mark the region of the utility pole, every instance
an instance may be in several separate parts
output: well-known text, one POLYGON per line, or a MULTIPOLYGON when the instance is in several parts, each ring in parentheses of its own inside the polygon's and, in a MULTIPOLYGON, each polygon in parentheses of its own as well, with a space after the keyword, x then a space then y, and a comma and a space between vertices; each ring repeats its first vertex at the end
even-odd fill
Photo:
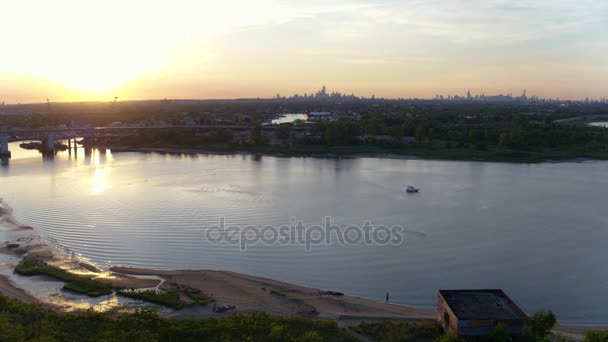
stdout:
POLYGON ((117 101, 119 98, 120 97, 116 96, 115 97, 112 103, 112 111, 114 111, 115 105, 117 101))

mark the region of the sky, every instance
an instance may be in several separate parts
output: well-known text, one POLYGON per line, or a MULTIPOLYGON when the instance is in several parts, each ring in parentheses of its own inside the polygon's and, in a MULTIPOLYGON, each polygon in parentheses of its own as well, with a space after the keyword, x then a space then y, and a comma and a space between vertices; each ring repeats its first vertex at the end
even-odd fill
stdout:
POLYGON ((520 93, 525 87, 529 95, 567 99, 608 97, 608 1, 604 0, 385 0, 371 1, 349 0, 221 0, 100 0, 0 0, 0 102, 15 103, 57 101, 113 100, 116 95, 122 100, 173 98, 247 98, 310 93, 325 85, 328 89, 365 96, 392 98, 430 98, 438 94, 465 94, 469 88, 473 94, 520 93))

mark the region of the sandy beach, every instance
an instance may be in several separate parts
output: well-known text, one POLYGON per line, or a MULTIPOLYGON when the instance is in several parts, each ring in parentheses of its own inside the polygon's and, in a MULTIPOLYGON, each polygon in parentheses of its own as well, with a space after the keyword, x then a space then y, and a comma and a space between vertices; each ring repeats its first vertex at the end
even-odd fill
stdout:
MULTIPOLYGON (((164 278, 168 281, 189 286, 201 290, 215 298, 218 305, 234 305, 237 312, 262 311, 272 315, 285 316, 299 316, 323 319, 347 320, 368 319, 413 320, 434 319, 436 311, 399 305, 394 305, 351 296, 338 294, 330 291, 310 288, 286 283, 271 279, 226 271, 204 270, 176 270, 168 271, 121 267, 112 267, 111 271, 118 273, 124 273, 134 275, 156 275, 164 278)), ((175 315, 183 315, 178 311, 175 315)))

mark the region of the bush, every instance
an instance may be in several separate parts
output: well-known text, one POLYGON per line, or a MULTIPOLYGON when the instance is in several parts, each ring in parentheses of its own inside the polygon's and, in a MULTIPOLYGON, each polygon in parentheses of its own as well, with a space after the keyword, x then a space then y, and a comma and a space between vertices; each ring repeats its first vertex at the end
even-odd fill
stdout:
POLYGON ((421 323, 395 323, 388 321, 384 321, 385 322, 371 323, 363 322, 352 328, 355 332, 372 337, 376 341, 416 341, 421 339, 432 340, 438 338, 442 335, 443 330, 440 324, 434 321, 429 321, 421 323))
POLYGON ((608 331, 590 331, 585 334, 584 342, 608 342, 608 331))
POLYGON ((117 290, 117 294, 130 298, 143 300, 149 302, 158 304, 174 309, 178 310, 188 306, 189 303, 181 300, 179 293, 175 291, 160 291, 148 290, 144 291, 128 290, 117 290))
POLYGON ((223 319, 205 318, 164 319, 151 311, 144 310, 129 314, 116 314, 112 316, 90 311, 62 314, 47 310, 36 304, 23 304, 8 298, 0 294, 0 341, 127 341, 131 342, 140 341, 148 342, 163 341, 336 341, 356 341, 353 337, 340 330, 336 325, 328 324, 324 322, 298 318, 279 318, 260 313, 237 314, 223 319))
POLYGON ((557 322, 556 317, 552 311, 537 310, 534 314, 526 323, 522 330, 522 339, 532 341, 548 341, 550 338, 552 329, 557 322))
POLYGON ((148 290, 144 291, 126 290, 117 290, 117 293, 126 297, 143 300, 172 308, 178 310, 186 307, 190 307, 198 304, 204 306, 216 300, 209 296, 208 296, 201 291, 190 287, 176 284, 171 284, 170 290, 166 291, 158 291, 148 290), (191 302, 187 302, 181 299, 183 295, 191 299, 191 302))

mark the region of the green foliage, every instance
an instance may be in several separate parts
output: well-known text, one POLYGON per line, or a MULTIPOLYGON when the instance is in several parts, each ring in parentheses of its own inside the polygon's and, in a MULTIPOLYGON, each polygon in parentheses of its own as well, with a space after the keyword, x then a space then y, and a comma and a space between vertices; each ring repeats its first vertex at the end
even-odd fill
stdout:
POLYGON ((435 339, 436 342, 463 342, 465 341, 461 338, 457 336, 456 336, 450 332, 448 332, 435 339))
POLYGON ((203 305, 203 306, 215 301, 215 299, 205 294, 201 290, 182 285, 174 284, 173 283, 173 287, 183 294, 191 299, 195 303, 199 305, 203 305))
POLYGON ((271 289, 270 294, 282 297, 287 297, 285 296, 287 295, 282 292, 276 290, 272 290, 271 289))
POLYGON ((324 124, 320 126, 324 141, 329 145, 354 145, 358 143, 358 138, 362 131, 360 122, 352 120, 340 120, 338 121, 324 124))
POLYGON ((161 291, 147 290, 143 291, 129 290, 117 290, 117 293, 123 296, 135 299, 138 299, 153 303, 159 304, 165 306, 178 310, 188 306, 189 303, 186 302, 181 299, 179 293, 176 291, 161 291))
POLYGON ((259 122, 252 127, 250 134, 251 143, 255 146, 262 146, 267 144, 268 143, 268 139, 267 137, 263 135, 262 128, 262 126, 259 122))
POLYGON ((285 143, 289 138, 290 134, 291 126, 291 124, 285 123, 283 124, 279 124, 276 128, 275 133, 276 137, 285 143))
POLYGON ((352 328, 355 332, 372 337, 375 341, 398 342, 426 340, 431 341, 441 336, 443 332, 442 328, 437 322, 431 321, 424 322, 419 324, 415 323, 394 323, 390 321, 386 321, 382 322, 370 323, 363 322, 352 328))
POLYGON ((49 265, 40 261, 24 260, 15 267, 15 272, 21 275, 27 276, 40 275, 44 275, 58 279, 67 282, 62 289, 84 294, 92 297, 96 297, 113 293, 110 285, 94 280, 72 274, 66 271, 49 265))
POLYGON ((201 291, 187 286, 175 284, 171 284, 171 288, 166 291, 158 291, 148 290, 144 291, 128 290, 117 290, 117 293, 130 298, 139 299, 169 307, 178 310, 186 307, 190 307, 196 305, 206 305, 214 301, 213 297, 208 296, 201 291), (191 301, 186 301, 182 300, 182 296, 188 297, 191 301))
POLYGON ((133 342, 178 341, 338 341, 355 341, 355 339, 342 331, 334 324, 298 318, 275 318, 262 313, 239 314, 220 319, 206 318, 164 319, 150 311, 140 311, 130 314, 123 314, 111 316, 90 311, 62 314, 46 310, 39 305, 31 304, 23 304, 0 295, 0 341, 123 341, 133 342))
POLYGON ((535 341, 548 341, 551 335, 551 331, 557 322, 556 317, 551 310, 537 310, 531 318, 527 322, 522 331, 522 338, 526 340, 535 341))
POLYGON ((586 333, 584 338, 584 342, 608 342, 608 330, 603 330, 605 331, 590 331, 586 333))
POLYGON ((492 330, 489 334, 485 336, 484 340, 490 342, 507 342, 511 341, 511 337, 507 329, 507 326, 503 323, 498 323, 492 330))

